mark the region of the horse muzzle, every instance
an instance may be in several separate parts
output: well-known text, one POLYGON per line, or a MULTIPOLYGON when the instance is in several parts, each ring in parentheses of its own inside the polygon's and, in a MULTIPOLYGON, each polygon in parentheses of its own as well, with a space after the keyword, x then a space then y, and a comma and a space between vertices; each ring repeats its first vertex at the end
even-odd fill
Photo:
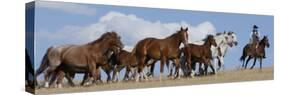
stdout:
POLYGON ((234 45, 237 46, 238 44, 237 40, 236 42, 235 40, 234 45))

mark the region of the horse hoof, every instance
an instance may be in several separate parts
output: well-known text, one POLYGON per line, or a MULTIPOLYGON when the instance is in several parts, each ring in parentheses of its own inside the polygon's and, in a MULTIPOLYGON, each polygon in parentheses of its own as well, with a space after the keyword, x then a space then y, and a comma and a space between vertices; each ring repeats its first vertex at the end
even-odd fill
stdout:
POLYGON ((58 84, 57 87, 58 88, 62 88, 62 84, 58 84))
POLYGON ((139 82, 139 79, 136 79, 135 82, 139 82))
POLYGON ((113 82, 111 81, 107 81, 108 84, 111 84, 113 82))
POLYGON ((44 85, 45 88, 49 88, 49 83, 47 81, 44 85))

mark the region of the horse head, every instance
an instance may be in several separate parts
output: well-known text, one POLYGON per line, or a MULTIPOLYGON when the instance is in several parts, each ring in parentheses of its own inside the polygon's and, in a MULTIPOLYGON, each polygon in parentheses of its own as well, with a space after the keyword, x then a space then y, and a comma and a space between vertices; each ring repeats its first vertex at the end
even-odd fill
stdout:
POLYGON ((233 32, 228 32, 226 33, 225 34, 225 38, 227 43, 230 47, 237 46, 238 43, 236 34, 233 32))
POLYGON ((208 35, 206 39, 205 38, 205 43, 209 44, 211 46, 212 45, 216 47, 217 47, 217 44, 215 40, 213 35, 208 35))
POLYGON ((187 30, 188 32, 188 28, 187 26, 184 30, 181 26, 181 29, 177 32, 177 36, 178 35, 181 42, 186 46, 188 46, 188 34, 187 30))
POLYGON ((121 43, 121 38, 116 32, 112 31, 113 32, 107 32, 101 35, 101 37, 97 40, 93 42, 89 43, 90 44, 94 45, 96 43, 100 43, 104 46, 100 47, 100 48, 105 50, 104 54, 108 56, 106 57, 110 57, 113 53, 119 53, 124 46, 122 42, 121 43))
POLYGON ((270 45, 268 39, 267 35, 266 37, 265 35, 262 40, 261 39, 260 44, 263 44, 267 47, 271 46, 270 45))
POLYGON ((109 50, 114 52, 115 53, 119 53, 124 47, 123 43, 121 42, 121 38, 116 32, 112 31, 111 33, 110 31, 111 35, 109 39, 108 37, 109 49, 109 50))

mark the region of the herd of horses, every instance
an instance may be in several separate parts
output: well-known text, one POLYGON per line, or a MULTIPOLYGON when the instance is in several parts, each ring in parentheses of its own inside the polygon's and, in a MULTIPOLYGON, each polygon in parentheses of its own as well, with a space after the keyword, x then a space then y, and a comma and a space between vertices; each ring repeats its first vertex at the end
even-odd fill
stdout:
MULTIPOLYGON (((163 39, 153 38, 152 37, 141 40, 137 43, 131 52, 123 50, 124 45, 121 41, 121 37, 115 32, 107 32, 101 35, 98 39, 83 45, 62 45, 49 47, 43 58, 40 66, 35 74, 35 78, 44 72, 44 87, 49 87, 53 85, 57 87, 62 87, 62 82, 65 77, 71 86, 75 86, 73 80, 76 73, 84 74, 83 80, 80 85, 86 85, 95 84, 101 81, 101 69, 107 74, 107 82, 119 81, 118 77, 121 70, 125 69, 124 80, 135 80, 136 82, 146 80, 154 76, 154 68, 157 61, 160 61, 160 72, 159 81, 163 79, 164 68, 165 64, 169 69, 169 73, 168 77, 178 79, 182 76, 188 76, 193 77, 197 73, 196 70, 197 63, 199 64, 198 69, 199 75, 215 74, 224 68, 224 61, 223 59, 229 47, 236 46, 238 43, 235 32, 224 32, 213 35, 209 35, 201 41, 190 43, 188 39, 188 27, 184 28, 182 27, 173 34, 163 39), (213 72, 209 73, 208 71, 209 66, 213 72), (183 47, 179 46, 183 43, 183 47)), ((248 61, 254 58, 254 65, 250 68, 253 68, 258 57, 260 60, 260 68, 262 68, 262 60, 265 53, 265 47, 269 47, 268 39, 265 35, 259 43, 258 47, 256 48, 249 44, 246 45, 243 50, 243 54, 240 60, 243 61, 243 67, 247 68, 248 61), (247 57, 246 63, 244 66, 244 62, 247 57)))

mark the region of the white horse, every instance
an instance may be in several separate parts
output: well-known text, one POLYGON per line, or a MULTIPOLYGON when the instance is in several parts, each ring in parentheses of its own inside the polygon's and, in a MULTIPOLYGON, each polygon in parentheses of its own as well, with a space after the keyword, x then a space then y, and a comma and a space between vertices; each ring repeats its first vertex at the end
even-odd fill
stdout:
MULTIPOLYGON (((217 33, 214 37, 217 44, 217 46, 216 47, 212 46, 211 48, 212 54, 212 59, 213 59, 211 63, 215 69, 215 74, 216 74, 218 70, 222 70, 224 67, 224 56, 225 56, 228 49, 230 47, 236 46, 238 44, 236 34, 233 32, 225 32, 221 33, 217 33), (217 65, 218 63, 219 67, 217 69, 217 65)), ((187 74, 186 65, 186 63, 182 54, 181 55, 181 66, 184 74, 187 74)), ((173 71, 173 68, 175 68, 174 63, 170 68, 168 64, 167 66, 170 71, 170 75, 173 71)), ((197 41, 192 43, 192 44, 196 44, 201 45, 205 42, 203 41, 197 41)), ((182 73, 181 74, 182 76, 182 73)))
POLYGON ((216 65, 215 63, 218 63, 219 67, 216 71, 218 70, 222 70, 224 67, 224 56, 225 56, 228 49, 230 47, 236 46, 238 43, 236 34, 233 32, 225 32, 223 33, 217 33, 215 37, 216 43, 219 45, 216 47, 211 47, 212 55, 213 59, 212 62, 212 66, 213 64, 216 69, 216 65), (216 61, 217 59, 217 62, 216 61))

